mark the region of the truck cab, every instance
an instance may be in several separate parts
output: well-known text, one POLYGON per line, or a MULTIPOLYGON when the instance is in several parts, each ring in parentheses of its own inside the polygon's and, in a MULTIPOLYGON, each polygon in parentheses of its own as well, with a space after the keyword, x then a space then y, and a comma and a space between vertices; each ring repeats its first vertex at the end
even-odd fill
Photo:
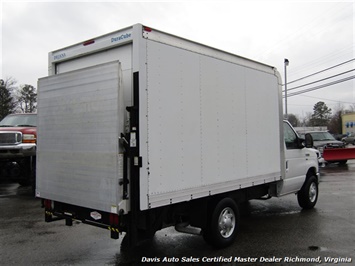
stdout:
POLYGON ((283 124, 285 147, 285 172, 284 170, 285 176, 282 183, 280 183, 278 196, 293 193, 297 193, 298 197, 299 205, 304 208, 308 206, 309 207, 314 206, 317 200, 318 194, 319 171, 318 166, 318 151, 313 148, 313 139, 310 134, 306 134, 304 139, 299 136, 288 121, 284 121, 283 124), (303 188, 309 179, 311 179, 311 187, 303 188), (306 194, 305 199, 303 198, 302 194, 306 194), (307 173, 305 181, 305 172, 307 173), (303 203, 307 200, 307 204, 303 203))
POLYGON ((37 134, 36 125, 36 114, 10 114, 3 119, 0 123, 0 180, 9 180, 18 182, 21 185, 34 185, 35 173, 36 149, 37 134))

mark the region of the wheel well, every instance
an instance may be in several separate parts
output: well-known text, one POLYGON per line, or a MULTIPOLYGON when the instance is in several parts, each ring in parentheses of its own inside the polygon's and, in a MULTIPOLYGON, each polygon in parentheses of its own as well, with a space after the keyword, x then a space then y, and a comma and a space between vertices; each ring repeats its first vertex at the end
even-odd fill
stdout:
POLYGON ((318 180, 316 169, 317 168, 313 167, 309 169, 306 176, 306 180, 310 178, 311 176, 315 176, 317 179, 318 180))

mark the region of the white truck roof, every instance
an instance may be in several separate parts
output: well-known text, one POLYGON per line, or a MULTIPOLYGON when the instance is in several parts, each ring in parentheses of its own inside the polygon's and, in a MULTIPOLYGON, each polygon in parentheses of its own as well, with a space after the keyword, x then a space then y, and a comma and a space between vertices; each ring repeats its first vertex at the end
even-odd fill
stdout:
MULTIPOLYGON (((107 50, 133 42, 134 36, 134 32, 137 32, 136 29, 147 39, 185 49, 194 52, 214 57, 223 60, 235 63, 269 73, 277 72, 276 68, 272 66, 259 62, 234 54, 218 49, 196 42, 145 26, 141 24, 136 24, 131 26, 81 42, 53 51, 49 53, 49 66, 65 61, 106 50, 107 50)), ((54 74, 51 71, 50 74, 54 74)))

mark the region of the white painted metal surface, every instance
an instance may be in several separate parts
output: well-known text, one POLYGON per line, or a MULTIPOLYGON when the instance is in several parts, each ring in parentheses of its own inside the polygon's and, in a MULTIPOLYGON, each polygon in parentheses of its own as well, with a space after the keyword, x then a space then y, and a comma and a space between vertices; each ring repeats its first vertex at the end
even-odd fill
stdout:
POLYGON ((160 206, 264 183, 281 179, 281 164, 279 96, 278 80, 273 71, 266 72, 232 63, 221 59, 153 41, 147 41, 147 86, 146 90, 148 139, 147 148, 148 172, 141 174, 141 182, 148 181, 147 192, 141 191, 141 197, 148 197, 148 206, 141 206, 142 209, 160 206))
POLYGON ((125 209, 123 205, 121 187, 118 183, 122 175, 122 157, 118 142, 119 134, 124 131, 123 126, 123 101, 121 83, 121 70, 119 61, 52 76, 38 80, 40 89, 39 95, 38 128, 37 181, 37 196, 58 201, 109 212, 113 210, 117 211, 118 207, 125 209))

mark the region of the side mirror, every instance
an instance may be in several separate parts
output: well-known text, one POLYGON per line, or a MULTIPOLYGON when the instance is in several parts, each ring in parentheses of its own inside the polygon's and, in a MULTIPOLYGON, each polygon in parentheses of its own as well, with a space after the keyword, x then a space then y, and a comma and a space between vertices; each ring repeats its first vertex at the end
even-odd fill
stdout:
POLYGON ((314 146, 313 142, 313 138, 312 138, 311 134, 307 133, 306 135, 305 133, 305 147, 308 148, 313 148, 314 146))

